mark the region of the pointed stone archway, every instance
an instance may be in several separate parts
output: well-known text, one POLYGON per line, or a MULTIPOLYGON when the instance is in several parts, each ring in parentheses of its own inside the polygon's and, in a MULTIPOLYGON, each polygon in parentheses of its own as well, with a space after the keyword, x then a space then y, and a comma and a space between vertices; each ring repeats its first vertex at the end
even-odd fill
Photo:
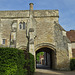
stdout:
MULTIPOLYGON (((45 63, 49 68, 50 69, 56 69, 56 50, 54 45, 47 43, 44 43, 40 44, 36 45, 35 49, 36 47, 35 52, 35 63, 37 61, 36 58, 37 53, 41 52, 45 52, 45 63)), ((36 66, 36 65, 35 64, 35 66, 36 66)))

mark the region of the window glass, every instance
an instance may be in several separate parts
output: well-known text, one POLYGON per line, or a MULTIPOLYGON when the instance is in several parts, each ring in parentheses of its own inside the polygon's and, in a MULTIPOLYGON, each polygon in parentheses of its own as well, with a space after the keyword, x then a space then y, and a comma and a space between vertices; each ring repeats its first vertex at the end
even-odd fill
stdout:
POLYGON ((22 23, 20 21, 19 28, 20 29, 22 29, 22 23))
POLYGON ((23 22, 23 29, 25 29, 25 22, 23 22))
POLYGON ((5 44, 5 40, 4 38, 2 44, 5 44))

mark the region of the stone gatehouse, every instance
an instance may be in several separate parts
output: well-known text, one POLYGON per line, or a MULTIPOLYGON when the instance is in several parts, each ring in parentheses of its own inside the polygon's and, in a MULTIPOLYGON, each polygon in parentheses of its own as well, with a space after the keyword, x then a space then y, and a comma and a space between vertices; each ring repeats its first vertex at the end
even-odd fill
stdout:
POLYGON ((72 58, 71 46, 70 42, 66 35, 66 31, 61 27, 58 20, 59 18, 59 11, 57 10, 33 10, 33 3, 30 3, 30 10, 26 10, 10 11, 0 11, 0 47, 13 47, 26 50, 33 54, 35 57, 35 62, 36 60, 36 52, 42 51, 46 51, 51 54, 51 62, 52 60, 51 65, 52 69, 56 69, 67 70, 69 69, 69 63, 71 56, 72 58))

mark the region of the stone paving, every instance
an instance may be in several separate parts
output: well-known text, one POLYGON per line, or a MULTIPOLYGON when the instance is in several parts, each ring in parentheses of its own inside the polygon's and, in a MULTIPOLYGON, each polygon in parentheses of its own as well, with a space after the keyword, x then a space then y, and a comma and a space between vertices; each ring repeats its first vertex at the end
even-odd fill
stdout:
POLYGON ((45 65, 37 64, 37 69, 49 69, 51 68, 45 65))
POLYGON ((40 69, 36 69, 35 74, 33 75, 75 75, 75 71, 56 71, 50 70, 40 69))

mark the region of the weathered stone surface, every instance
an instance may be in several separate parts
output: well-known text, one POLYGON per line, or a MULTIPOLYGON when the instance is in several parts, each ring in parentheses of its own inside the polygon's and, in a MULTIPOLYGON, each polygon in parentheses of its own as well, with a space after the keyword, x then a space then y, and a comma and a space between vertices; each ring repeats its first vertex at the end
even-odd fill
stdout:
POLYGON ((24 10, 26 11, 22 10, 19 10, 21 11, 0 11, 0 17, 3 18, 20 18, 23 17, 21 18, 28 17, 29 17, 29 11, 24 10))
POLYGON ((59 17, 59 14, 58 10, 35 10, 34 12, 33 10, 34 16, 35 17, 51 17, 49 16, 55 17, 59 17))
POLYGON ((59 14, 58 10, 22 10, 24 11, 20 10, 22 11, 0 11, 0 46, 3 46, 7 47, 5 46, 10 47, 14 46, 9 43, 13 40, 11 39, 15 40, 15 44, 14 44, 15 46, 14 47, 22 49, 27 50, 31 53, 36 57, 35 54, 38 49, 46 47, 49 48, 55 52, 52 53, 53 65, 54 65, 53 68, 56 69, 66 70, 67 69, 68 71, 69 67, 69 56, 70 52, 68 46, 68 42, 70 42, 66 36, 66 31, 60 26, 58 21, 59 15, 59 14), (20 26, 20 22, 25 22, 25 29, 23 29, 23 25, 21 28, 20 26), (2 40, 5 39, 6 39, 6 43, 4 44, 2 44, 2 40))

